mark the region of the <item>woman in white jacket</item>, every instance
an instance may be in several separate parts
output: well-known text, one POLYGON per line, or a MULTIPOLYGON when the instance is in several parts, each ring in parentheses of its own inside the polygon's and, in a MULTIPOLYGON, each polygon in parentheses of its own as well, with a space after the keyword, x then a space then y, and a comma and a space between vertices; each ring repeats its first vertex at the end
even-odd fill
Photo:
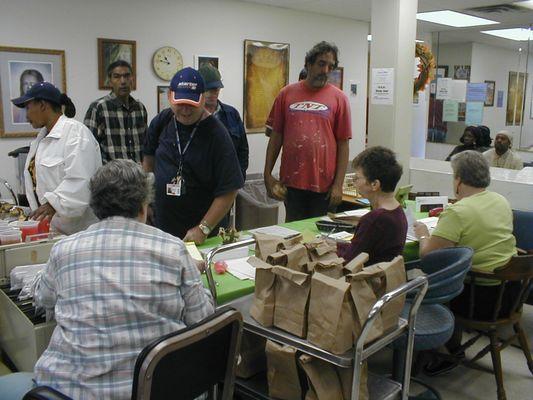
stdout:
POLYGON ((49 82, 36 83, 25 95, 11 101, 15 106, 26 109, 27 118, 33 127, 40 130, 36 138, 31 144, 24 171, 26 193, 31 210, 30 218, 37 220, 49 219, 53 228, 62 233, 69 234, 82 230, 97 221, 89 206, 89 180, 102 164, 99 145, 88 128, 72 118, 76 111, 72 101, 49 82), (65 116, 61 111, 65 105, 65 116))

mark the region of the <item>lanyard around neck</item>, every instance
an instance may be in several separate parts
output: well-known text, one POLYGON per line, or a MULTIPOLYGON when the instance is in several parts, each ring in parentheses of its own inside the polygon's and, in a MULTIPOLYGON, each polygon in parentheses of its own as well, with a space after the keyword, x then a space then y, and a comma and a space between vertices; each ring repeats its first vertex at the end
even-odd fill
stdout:
POLYGON ((177 145, 181 160, 183 158, 191 143, 194 137, 198 127, 199 121, 195 123, 194 127, 191 133, 189 140, 186 145, 182 151, 180 142, 179 131, 177 123, 175 117, 174 119, 174 123, 176 131, 177 145))

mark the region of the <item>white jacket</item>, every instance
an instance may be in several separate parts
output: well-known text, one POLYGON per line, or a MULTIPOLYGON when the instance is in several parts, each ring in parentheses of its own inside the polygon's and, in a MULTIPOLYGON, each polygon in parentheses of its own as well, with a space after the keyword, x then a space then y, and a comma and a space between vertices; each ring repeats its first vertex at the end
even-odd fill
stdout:
POLYGON ((42 128, 30 146, 24 172, 26 194, 31 209, 34 210, 47 201, 56 211, 50 225, 61 233, 70 234, 84 229, 97 220, 89 205, 90 194, 89 189, 89 181, 96 171, 102 164, 99 145, 89 129, 81 123, 62 115, 48 134, 46 127, 42 128), (38 201, 35 196, 32 185, 32 181, 28 168, 30 162, 35 155, 36 192, 38 201))

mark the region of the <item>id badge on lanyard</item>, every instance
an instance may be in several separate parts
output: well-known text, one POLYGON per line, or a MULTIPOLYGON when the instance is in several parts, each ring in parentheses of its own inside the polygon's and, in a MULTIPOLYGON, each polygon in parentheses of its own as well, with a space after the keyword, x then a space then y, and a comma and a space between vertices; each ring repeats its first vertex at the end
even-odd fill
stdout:
POLYGON ((197 124, 192 131, 191 136, 182 152, 181 147, 177 125, 175 119, 174 121, 176 129, 177 145, 178 150, 180 154, 180 158, 178 170, 176 176, 166 186, 166 195, 178 197, 184 195, 186 186, 182 171, 183 169, 183 162, 184 156, 189 147, 189 146, 193 139, 196 132, 197 124))

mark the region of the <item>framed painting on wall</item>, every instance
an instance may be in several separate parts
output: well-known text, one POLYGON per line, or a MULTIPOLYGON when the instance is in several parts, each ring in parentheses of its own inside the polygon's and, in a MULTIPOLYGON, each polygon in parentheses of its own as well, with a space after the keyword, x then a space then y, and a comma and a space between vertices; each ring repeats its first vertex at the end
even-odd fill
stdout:
POLYGON ((341 90, 343 90, 343 67, 338 67, 338 68, 334 70, 329 74, 328 78, 328 82, 335 86, 341 90))
POLYGON ((524 105, 524 97, 527 80, 527 74, 523 72, 509 71, 506 114, 506 125, 511 126, 517 126, 521 125, 524 105))
POLYGON ((170 87, 168 86, 157 86, 157 111, 158 113, 165 109, 170 107, 170 104, 168 99, 168 95, 170 87))
POLYGON ((280 90, 288 84, 289 66, 289 44, 250 40, 244 40, 244 47, 244 122, 245 128, 247 133, 256 133, 265 131, 265 123, 271 109, 273 103, 280 90))
POLYGON ((469 65, 454 65, 454 75, 453 79, 461 80, 465 80, 469 81, 470 79, 471 66, 469 65))
POLYGON ((195 55, 194 58, 194 65, 196 69, 198 69, 205 64, 210 64, 216 68, 219 69, 219 57, 217 56, 196 55, 195 55))
POLYGON ((485 108, 486 107, 492 107, 494 106, 495 86, 495 81, 491 81, 485 80, 484 83, 486 83, 486 99, 484 103, 485 108))
POLYGON ((66 90, 65 52, 61 50, 9 47, 0 46, 0 137, 35 137, 37 132, 26 119, 26 110, 14 106, 10 100, 25 94, 33 84, 45 81, 52 83, 64 94, 66 90))
POLYGON ((111 89, 109 82, 109 78, 107 74, 107 68, 112 63, 119 60, 123 60, 127 62, 132 66, 133 84, 132 90, 136 89, 136 41, 99 38, 98 39, 98 67, 99 89, 111 89))
POLYGON ((439 65, 436 70, 436 78, 447 78, 448 76, 448 65, 439 65))

